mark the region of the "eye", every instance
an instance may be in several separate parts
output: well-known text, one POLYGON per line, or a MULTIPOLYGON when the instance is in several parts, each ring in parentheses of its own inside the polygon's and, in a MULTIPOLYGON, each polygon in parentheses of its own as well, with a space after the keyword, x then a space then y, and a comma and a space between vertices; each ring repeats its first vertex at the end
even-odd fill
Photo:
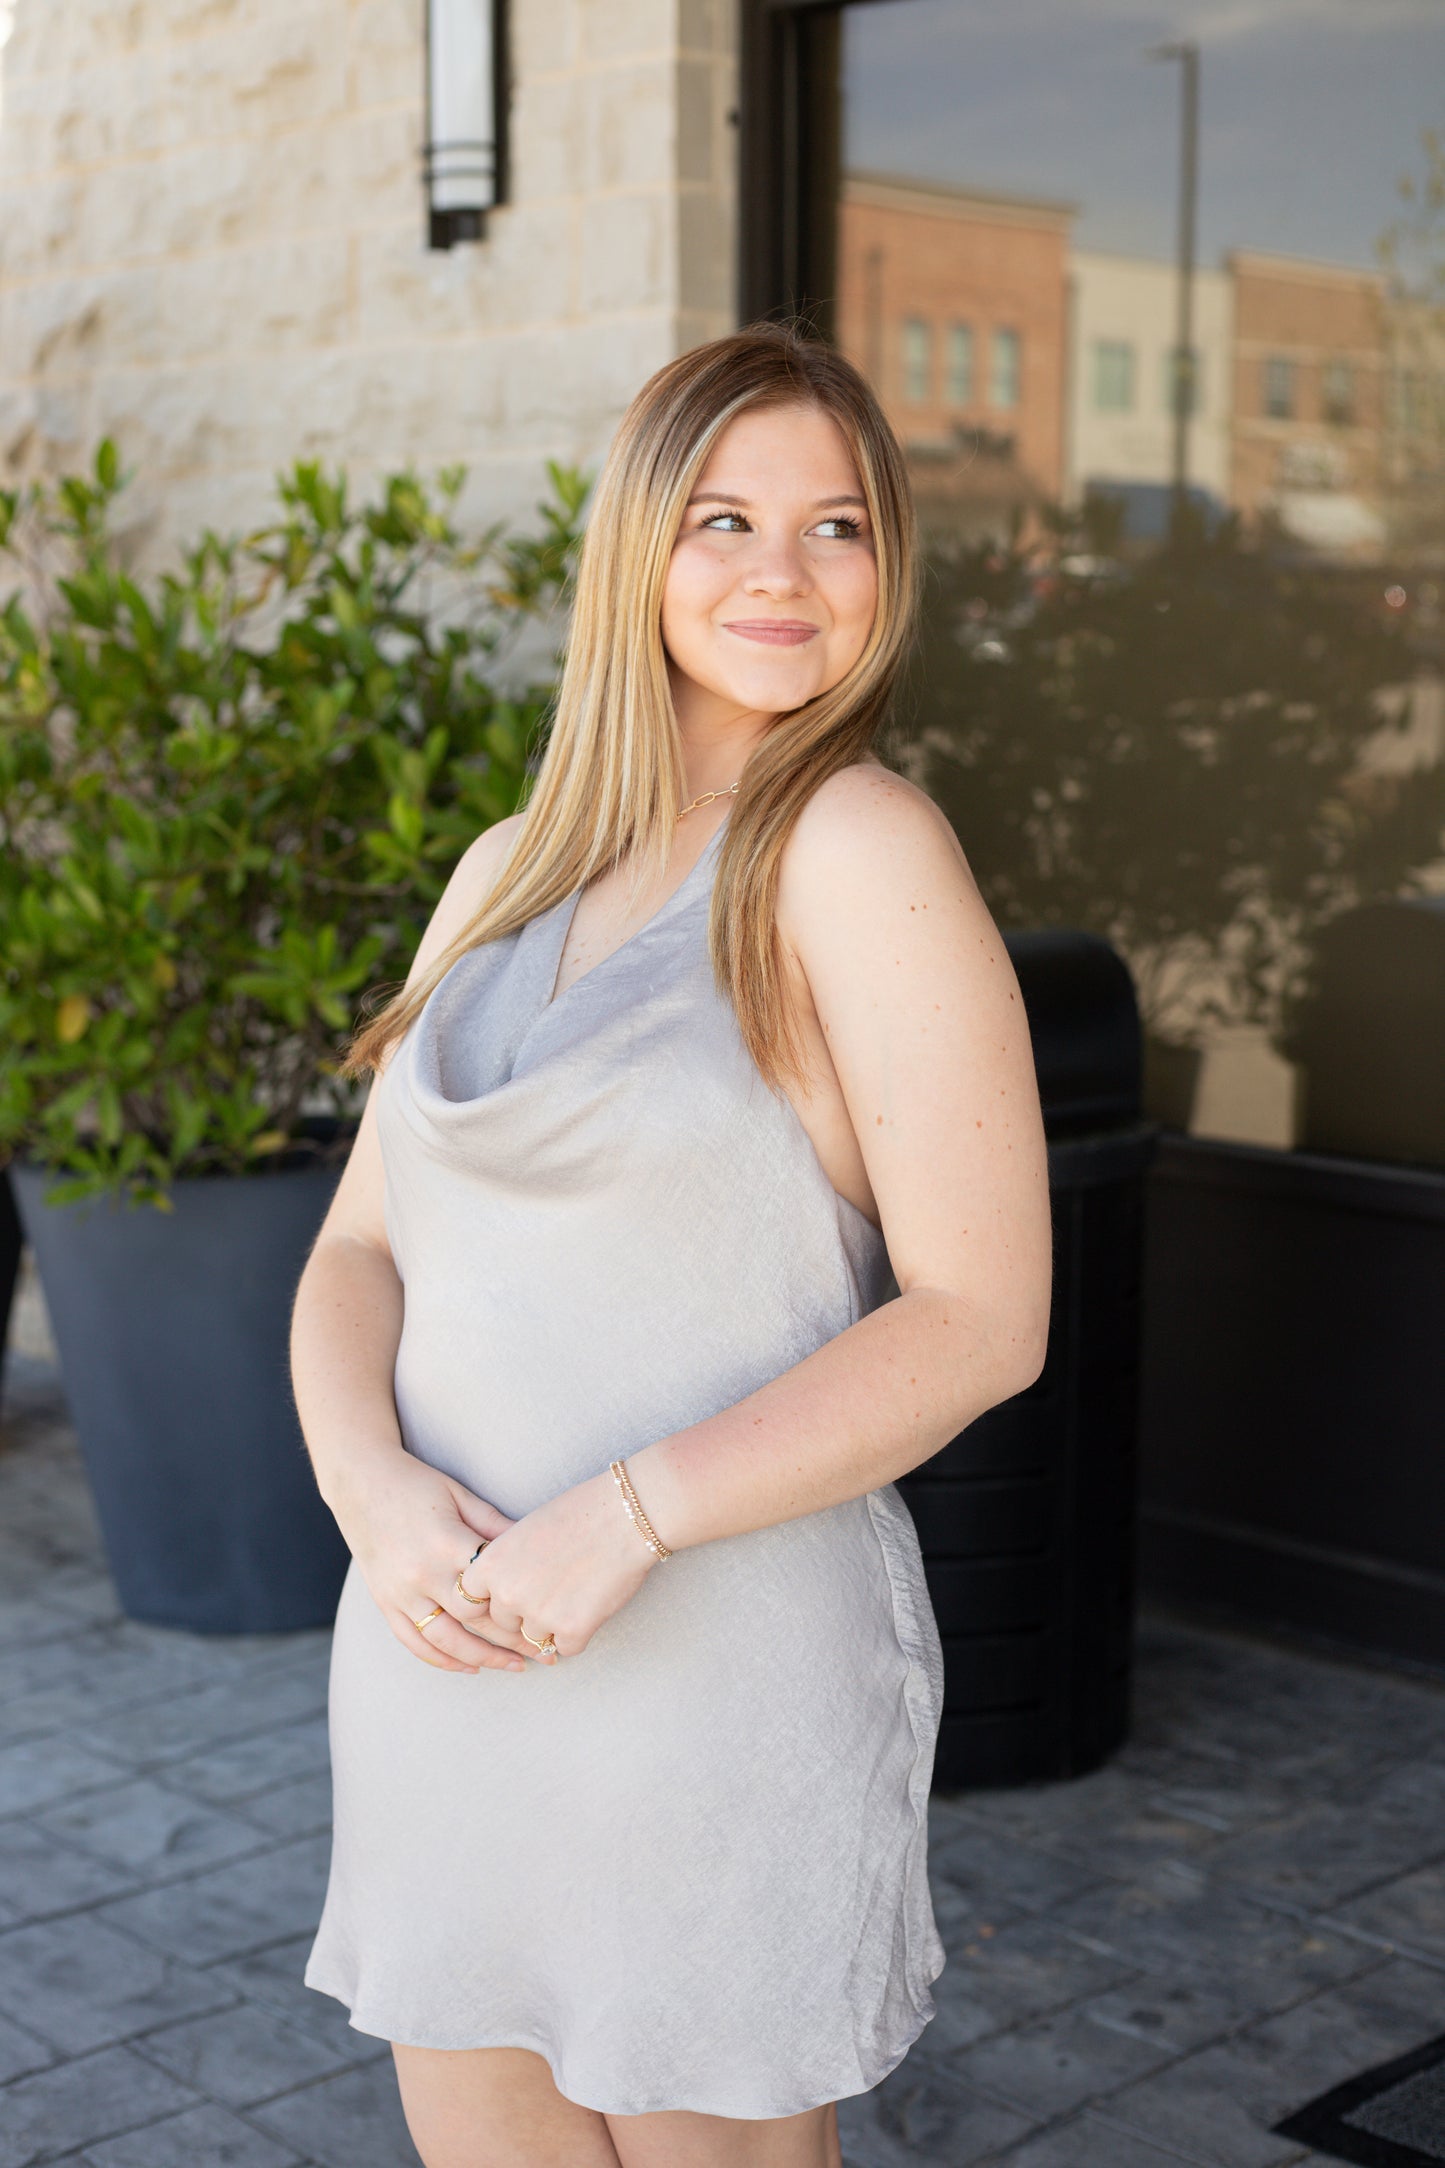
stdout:
POLYGON ((823 526, 831 526, 844 530, 843 538, 853 538, 861 533, 861 522, 850 515, 831 515, 819 524, 823 526))
POLYGON ((727 509, 710 515, 699 523, 700 529, 712 528, 718 520, 728 519, 737 521, 743 526, 747 525, 741 513, 734 509, 727 509))

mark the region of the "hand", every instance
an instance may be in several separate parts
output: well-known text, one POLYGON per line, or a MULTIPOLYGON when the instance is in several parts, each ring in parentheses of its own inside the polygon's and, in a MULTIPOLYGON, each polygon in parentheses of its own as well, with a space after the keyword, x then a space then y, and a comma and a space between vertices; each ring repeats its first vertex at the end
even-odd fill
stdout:
MULTIPOLYGON (((466 1572, 463 1584, 475 1595, 487 1595, 492 1628, 520 1636, 523 1625, 535 1644, 552 1636, 558 1657, 580 1654, 599 1627, 636 1593, 657 1559, 626 1514, 610 1473, 605 1473, 565 1491, 510 1525, 466 1572)), ((515 1644, 536 1653, 524 1639, 515 1644)))
POLYGON ((524 1670, 526 1657, 535 1656, 517 1632, 492 1620, 487 1609, 466 1603, 454 1585, 481 1538, 498 1539, 515 1524, 465 1487, 403 1451, 386 1461, 384 1475, 370 1474, 363 1497, 336 1514, 342 1531, 379 1609, 402 1646, 435 1668, 454 1671, 524 1670), (422 1630, 415 1625, 439 1604, 443 1611, 422 1630))

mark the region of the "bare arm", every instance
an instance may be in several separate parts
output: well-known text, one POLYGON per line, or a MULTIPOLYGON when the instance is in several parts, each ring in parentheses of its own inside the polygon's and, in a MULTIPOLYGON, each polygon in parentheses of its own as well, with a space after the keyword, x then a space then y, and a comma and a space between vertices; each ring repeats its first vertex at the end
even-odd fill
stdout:
POLYGON ((918 1466, 986 1410, 1026 1387, 1043 1366, 1050 1304, 1051 1242, 1046 1153, 1030 1041, 1015 973, 950 828, 922 793, 880 768, 860 767, 834 779, 809 806, 785 855, 778 919, 803 969, 876 1199, 900 1294, 737 1405, 633 1455, 627 1465, 654 1526, 669 1545, 689 1545, 803 1515, 866 1493, 918 1466))
MULTIPOLYGON (((398 1638, 425 1660, 449 1669, 520 1667, 508 1653, 518 1647, 516 1636, 499 1633, 493 1641, 442 1618, 424 1639, 411 1623, 441 1601, 479 1535, 497 1536, 512 1524, 462 1486, 415 1461, 404 1449, 392 1381, 403 1322, 403 1290, 385 1227, 383 1170, 374 1095, 368 1101, 354 1145, 298 1286, 290 1332, 292 1382, 303 1432, 321 1491, 398 1638)), ((419 946, 408 983, 413 983, 463 926, 493 883, 518 822, 513 818, 484 833, 461 860, 419 946)))

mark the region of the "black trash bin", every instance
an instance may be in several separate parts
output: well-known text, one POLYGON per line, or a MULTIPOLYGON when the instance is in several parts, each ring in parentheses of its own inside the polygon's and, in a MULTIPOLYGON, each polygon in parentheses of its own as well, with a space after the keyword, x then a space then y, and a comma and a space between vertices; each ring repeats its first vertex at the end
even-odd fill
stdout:
POLYGON ((1054 1303, 1045 1366, 1035 1385, 980 1418, 899 1486, 917 1525, 945 1657, 945 1695, 934 1782, 945 1791, 1080 1775, 1100 1765, 1127 1731, 1134 1602, 1134 1527, 1144 1177, 1159 1129, 1140 1114, 1141 1033, 1127 964, 1107 942, 1079 932, 1041 931, 1006 938, 1028 1013, 1048 1142, 1054 1229, 1054 1303))

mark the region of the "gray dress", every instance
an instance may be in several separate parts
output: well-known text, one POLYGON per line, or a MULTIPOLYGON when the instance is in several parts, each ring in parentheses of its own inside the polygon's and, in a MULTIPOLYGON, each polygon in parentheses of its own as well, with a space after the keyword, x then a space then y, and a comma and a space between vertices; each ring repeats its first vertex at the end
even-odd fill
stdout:
MULTIPOLYGON (((806 1517, 675 1553, 577 1657, 521 1673, 445 1674, 400 1647, 353 1565, 339 1607, 330 1687, 336 1824, 328 1895, 305 1979, 346 2004, 362 2032, 440 2050, 519 2045, 545 2056, 565 2097, 610 2114, 684 2109, 741 2118, 780 2117, 871 2088, 899 2062, 933 2013, 930 1985, 944 1963, 926 1881, 926 1809, 941 1700, 940 1649, 911 1520, 892 1486, 806 1517)), ((706 924, 721 828, 677 891, 626 943, 549 1001, 576 894, 453 966, 377 1085, 388 1234, 406 1298, 394 1393, 407 1448, 516 1518, 636 1449, 726 1408, 801 1360, 895 1291, 882 1235, 829 1182, 795 1110, 765 1085, 711 976, 706 924)))

